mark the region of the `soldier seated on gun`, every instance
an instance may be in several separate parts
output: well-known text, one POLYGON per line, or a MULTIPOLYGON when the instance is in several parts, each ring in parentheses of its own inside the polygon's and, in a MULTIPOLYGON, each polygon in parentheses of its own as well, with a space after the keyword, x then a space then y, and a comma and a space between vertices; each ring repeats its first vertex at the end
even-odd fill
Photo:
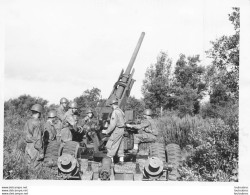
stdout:
POLYGON ((119 162, 118 164, 122 165, 124 162, 124 141, 123 136, 124 132, 125 120, 125 116, 123 112, 118 106, 118 101, 117 99, 113 99, 110 105, 112 106, 113 110, 111 117, 110 124, 107 130, 103 130, 102 133, 107 134, 111 134, 108 141, 106 145, 107 151, 107 156, 111 158, 111 159, 113 163, 113 158, 116 154, 117 153, 119 158, 119 162))
POLYGON ((41 121, 40 119, 43 108, 40 104, 36 104, 31 107, 32 117, 32 118, 28 120, 25 124, 24 128, 26 145, 25 152, 25 157, 29 166, 31 167, 35 167, 39 165, 39 161, 43 159, 44 155, 42 143, 42 128, 41 121))
POLYGON ((136 125, 126 124, 127 127, 132 128, 139 130, 141 130, 139 134, 134 134, 134 147, 132 151, 133 153, 137 153, 138 151, 138 144, 140 143, 151 142, 155 142, 157 138, 158 133, 156 125, 153 119, 151 118, 152 114, 152 110, 151 109, 147 109, 145 110, 144 111, 143 116, 145 119, 140 123, 142 124, 136 125))
POLYGON ((56 111, 54 110, 50 110, 48 114, 48 118, 45 124, 44 123, 43 139, 44 143, 44 147, 45 151, 49 142, 55 140, 57 134, 55 126, 57 118, 56 115, 56 111))
POLYGON ((72 132, 71 130, 72 134, 72 141, 74 141, 79 142, 80 146, 84 147, 85 145, 84 139, 85 131, 84 132, 82 125, 83 127, 82 120, 79 120, 79 113, 77 112, 75 112, 73 116, 73 117, 75 120, 76 126, 75 124, 76 128, 76 130, 75 128, 72 132))
POLYGON ((63 142, 72 141, 72 132, 77 132, 77 131, 81 132, 83 130, 82 127, 78 126, 77 125, 77 121, 75 116, 74 116, 77 112, 77 103, 75 102, 70 102, 69 105, 69 109, 65 114, 63 123, 63 127, 61 131, 61 141, 63 142))
POLYGON ((63 98, 60 99, 60 106, 57 108, 56 113, 57 111, 57 116, 61 121, 61 123, 64 119, 65 114, 67 111, 68 101, 67 99, 63 97, 63 98))
POLYGON ((94 118, 94 114, 93 111, 91 109, 87 109, 85 113, 87 114, 82 121, 82 126, 85 132, 85 144, 87 144, 87 140, 88 141, 92 140, 93 142, 94 148, 94 152, 98 152, 99 150, 98 148, 100 144, 99 139, 99 138, 96 131, 98 127, 97 120, 96 122, 94 118))

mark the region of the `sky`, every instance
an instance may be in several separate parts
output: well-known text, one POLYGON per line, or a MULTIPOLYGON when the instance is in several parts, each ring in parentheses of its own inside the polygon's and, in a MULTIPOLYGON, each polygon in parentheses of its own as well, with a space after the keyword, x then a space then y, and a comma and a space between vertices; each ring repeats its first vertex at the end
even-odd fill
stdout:
POLYGON ((49 103, 59 103, 60 97, 65 97, 71 100, 83 94, 85 90, 95 87, 101 89, 102 98, 107 98, 122 69, 126 69, 141 33, 146 33, 140 50, 134 65, 135 71, 134 77, 136 81, 130 94, 138 98, 142 98, 141 88, 147 67, 156 62, 156 58, 160 51, 167 51, 174 65, 180 54, 191 55, 199 54, 203 65, 207 65, 210 61, 206 58, 205 51, 212 47, 210 42, 224 35, 230 35, 234 33, 233 25, 228 19, 228 14, 231 13, 234 1, 219 1, 193 0, 189 1, 147 0, 128 1, 114 0, 44 0, 40 1, 34 0, 12 1, 5 1, 5 45, 4 50, 5 54, 4 69, 4 100, 17 97, 23 94, 27 94, 49 100, 49 103))

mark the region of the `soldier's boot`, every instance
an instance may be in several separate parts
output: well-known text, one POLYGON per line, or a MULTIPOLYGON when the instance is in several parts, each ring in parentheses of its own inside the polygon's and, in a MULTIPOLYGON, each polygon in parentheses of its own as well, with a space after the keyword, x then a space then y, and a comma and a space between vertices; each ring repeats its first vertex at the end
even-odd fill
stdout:
POLYGON ((138 152, 138 144, 134 143, 134 147, 131 151, 132 154, 137 154, 138 152))
POLYGON ((122 166, 123 164, 124 166, 124 157, 122 156, 120 157, 119 158, 119 162, 117 164, 122 166))

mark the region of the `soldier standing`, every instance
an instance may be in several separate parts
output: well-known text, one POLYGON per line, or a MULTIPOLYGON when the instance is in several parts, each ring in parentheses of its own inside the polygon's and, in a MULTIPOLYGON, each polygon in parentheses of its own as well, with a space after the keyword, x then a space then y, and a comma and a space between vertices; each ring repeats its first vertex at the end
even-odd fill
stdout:
POLYGON ((49 142, 55 140, 57 133, 55 126, 57 118, 56 113, 56 111, 54 110, 50 110, 52 111, 49 111, 48 115, 48 119, 44 125, 43 139, 44 143, 44 148, 46 151, 46 148, 49 142))
POLYGON ((113 109, 113 111, 111 117, 110 124, 107 129, 108 130, 103 130, 102 133, 106 134, 110 134, 111 132, 111 135, 106 145, 107 151, 107 156, 111 158, 113 162, 113 158, 116 154, 117 152, 119 159, 119 164, 121 164, 122 165, 124 161, 124 142, 123 138, 125 121, 125 117, 124 113, 118 106, 118 101, 119 100, 115 99, 111 101, 111 105, 113 109))
POLYGON ((75 102, 70 102, 69 105, 69 110, 65 113, 63 123, 63 127, 61 131, 61 141, 64 142, 68 141, 72 141, 72 132, 80 130, 81 132, 82 128, 81 127, 77 127, 77 121, 75 116, 77 111, 77 103, 75 102))
POLYGON ((141 124, 137 125, 126 124, 127 127, 136 129, 142 131, 138 134, 134 134, 134 147, 133 152, 136 153, 138 152, 138 145, 139 143, 148 142, 155 142, 157 138, 158 133, 156 125, 154 121, 151 116, 152 116, 152 110, 150 109, 146 109, 145 111, 144 109, 143 117, 146 119, 142 121, 141 124))
POLYGON ((68 101, 67 99, 63 97, 63 98, 60 99, 60 105, 57 110, 57 116, 61 121, 61 123, 64 119, 65 114, 67 111, 67 107, 68 101))
POLYGON ((28 120, 25 124, 24 128, 25 136, 26 146, 25 151, 25 155, 28 165, 29 166, 35 168, 44 157, 43 147, 42 142, 42 127, 40 119, 43 108, 40 104, 36 104, 31 107, 32 117, 32 118, 28 120))

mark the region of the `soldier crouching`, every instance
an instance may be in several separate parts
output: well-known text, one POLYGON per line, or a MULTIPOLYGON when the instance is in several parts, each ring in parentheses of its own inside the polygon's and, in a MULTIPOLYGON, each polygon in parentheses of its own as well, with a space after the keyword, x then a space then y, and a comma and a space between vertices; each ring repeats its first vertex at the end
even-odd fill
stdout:
POLYGON ((105 134, 107 134, 112 133, 106 145, 107 151, 107 156, 111 158, 113 162, 113 157, 117 154, 119 158, 119 164, 123 164, 124 160, 124 138, 123 140, 124 130, 125 120, 125 116, 123 112, 118 106, 118 101, 117 99, 113 99, 111 103, 113 110, 111 117, 110 124, 107 130, 105 130, 101 131, 105 134))

